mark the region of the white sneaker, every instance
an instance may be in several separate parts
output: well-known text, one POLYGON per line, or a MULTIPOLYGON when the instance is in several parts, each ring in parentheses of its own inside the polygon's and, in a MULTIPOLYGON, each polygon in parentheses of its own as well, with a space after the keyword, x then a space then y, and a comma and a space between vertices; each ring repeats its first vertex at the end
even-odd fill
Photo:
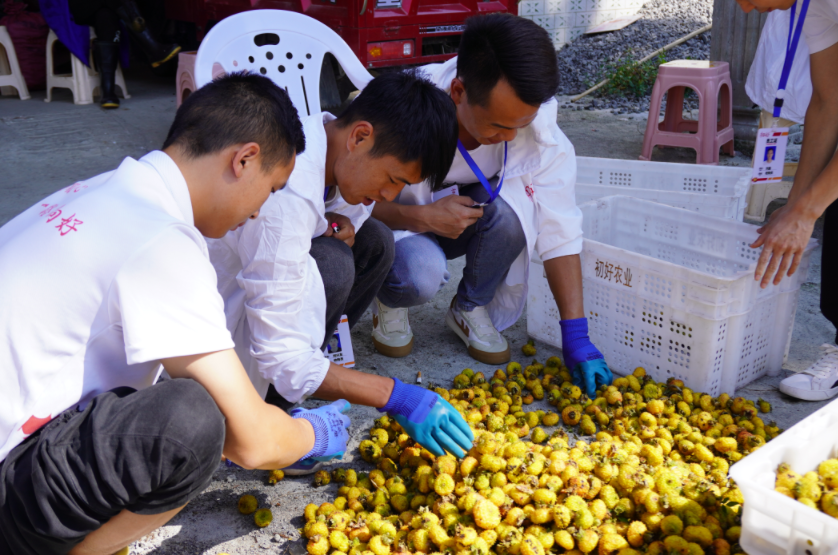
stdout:
POLYGON ((830 399, 838 393, 838 346, 824 343, 821 347, 821 357, 806 370, 791 376, 781 381, 779 388, 782 392, 794 397, 804 400, 814 401, 830 399))
POLYGON ((376 298, 372 304, 373 317, 373 327, 372 338, 376 350, 383 355, 394 358, 404 357, 411 353, 414 341, 414 337, 409 324, 409 308, 389 308, 376 298))
POLYGON ((461 311, 456 308, 456 295, 452 301, 446 317, 446 322, 450 329, 456 333, 467 346, 470 356, 480 362, 493 365, 505 363, 510 360, 510 349, 506 340, 494 326, 485 307, 476 307, 471 311, 461 311))

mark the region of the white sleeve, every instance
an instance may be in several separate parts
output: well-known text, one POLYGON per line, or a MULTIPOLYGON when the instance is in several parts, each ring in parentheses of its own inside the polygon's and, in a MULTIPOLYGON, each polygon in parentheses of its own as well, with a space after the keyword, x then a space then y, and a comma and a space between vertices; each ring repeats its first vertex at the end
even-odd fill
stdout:
POLYGON ((369 206, 364 206, 363 204, 353 205, 348 204, 344 198, 340 194, 339 189, 331 200, 330 198, 325 204, 325 212, 331 212, 343 215, 350 219, 357 233, 363 224, 370 216, 374 207, 374 203, 369 206))
POLYGON ((118 271, 110 290, 110 316, 115 325, 121 327, 124 338, 127 363, 134 364, 173 357, 215 352, 233 348, 233 342, 227 329, 222 300, 216 288, 216 274, 204 250, 203 239, 196 231, 178 226, 172 226, 149 242, 118 271))
POLYGON ((256 220, 249 221, 242 229, 237 243, 243 269, 236 280, 245 293, 245 311, 251 335, 251 352, 263 377, 272 382, 277 391, 290 402, 296 402, 316 391, 325 377, 330 364, 320 349, 325 333, 325 294, 316 264, 310 255, 312 219, 320 216, 298 195, 277 193, 276 198, 269 199, 256 220))
POLYGON ((838 21, 835 20, 834 13, 838 8, 825 6, 826 1, 815 1, 810 3, 804 24, 803 31, 810 54, 817 53, 830 47, 838 42, 838 21))
POLYGON ((542 164, 537 172, 532 173, 533 185, 535 190, 537 233, 535 249, 541 259, 546 260, 569 255, 578 254, 582 251, 582 213, 575 201, 575 187, 577 171, 574 147, 554 123, 555 127, 554 134, 557 144, 539 145, 542 150, 542 164))

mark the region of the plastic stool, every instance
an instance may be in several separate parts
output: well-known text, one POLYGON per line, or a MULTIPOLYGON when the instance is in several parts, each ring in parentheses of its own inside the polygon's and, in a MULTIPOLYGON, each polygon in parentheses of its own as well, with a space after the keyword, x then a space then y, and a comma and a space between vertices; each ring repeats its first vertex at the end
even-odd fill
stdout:
MULTIPOLYGON (((69 88, 72 92, 75 104, 84 105, 93 103, 94 94, 100 85, 100 78, 98 72, 92 67, 88 67, 75 56, 71 54, 71 74, 54 74, 53 49, 58 39, 55 32, 51 30, 48 36, 46 49, 47 59, 47 82, 45 102, 51 102, 51 93, 53 88, 69 88)), ((131 98, 127 91, 121 67, 117 66, 115 83, 120 89, 125 99, 131 98)), ((90 32, 91 41, 90 60, 93 60, 92 42, 96 36, 94 31, 91 27, 90 32)))
POLYGON ((176 96, 176 107, 179 107, 185 99, 190 94, 196 90, 194 75, 194 69, 197 51, 182 52, 178 53, 178 67, 176 77, 176 85, 177 89, 176 96))
POLYGON ((649 115, 640 160, 651 160, 652 148, 657 145, 693 148, 697 152, 697 164, 718 164, 720 146, 730 155, 734 154, 734 133, 732 125, 732 86, 727 62, 679 60, 660 65, 651 98, 649 115), (691 88, 697 93, 699 100, 699 117, 697 121, 683 119, 684 88, 691 88), (664 121, 659 123, 659 116, 663 95, 668 92, 664 121), (717 121, 719 106, 721 115, 717 121))
POLYGON ((30 98, 29 92, 21 71, 12 40, 5 26, 0 26, 0 44, 5 53, 4 57, 0 51, 0 89, 3 95, 12 95, 12 88, 16 89, 17 93, 22 101, 30 98))

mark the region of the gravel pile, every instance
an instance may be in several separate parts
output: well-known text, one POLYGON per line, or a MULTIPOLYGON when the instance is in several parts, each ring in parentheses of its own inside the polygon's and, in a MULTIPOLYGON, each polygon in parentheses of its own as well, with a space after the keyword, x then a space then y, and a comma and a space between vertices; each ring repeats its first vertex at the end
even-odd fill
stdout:
MULTIPOLYGON (((712 19, 713 0, 650 0, 640 10, 641 19, 621 30, 609 33, 581 36, 558 53, 562 82, 560 93, 567 95, 581 93, 604 78, 610 66, 615 66, 629 55, 636 60, 710 23, 712 19)), ((690 58, 704 60, 709 59, 711 35, 708 31, 667 52, 667 60, 690 58)), ((630 99, 615 97, 595 98, 591 109, 611 108, 616 113, 641 112, 648 111, 649 103, 648 98, 630 99)), ((696 100, 686 100, 685 109, 697 108, 696 100)), ((573 110, 577 106, 567 106, 573 110)))

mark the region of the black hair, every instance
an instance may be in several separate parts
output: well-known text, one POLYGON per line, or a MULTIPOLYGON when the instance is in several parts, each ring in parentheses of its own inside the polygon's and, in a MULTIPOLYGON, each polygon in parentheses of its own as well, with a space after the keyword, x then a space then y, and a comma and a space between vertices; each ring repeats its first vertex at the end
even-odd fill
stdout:
POLYGON ((522 102, 532 106, 540 106, 555 95, 559 88, 559 72, 556 51, 548 33, 533 21, 505 13, 497 13, 470 17, 466 22, 458 53, 457 72, 466 91, 469 104, 486 107, 491 91, 502 78, 508 82, 522 102))
POLYGON ((245 72, 236 72, 215 79, 188 96, 178 110, 163 147, 178 145, 187 157, 193 158, 217 152, 234 145, 250 142, 259 143, 262 171, 268 171, 278 163, 287 164, 295 154, 303 152, 305 148, 305 137, 297 111, 286 92, 266 77, 245 72))
POLYGON ((421 179, 430 181, 432 188, 437 188, 442 184, 452 164, 457 145, 458 127, 455 105, 448 95, 414 70, 387 72, 373 79, 339 116, 337 122, 342 128, 359 121, 369 122, 374 128, 374 145, 370 153, 374 157, 391 155, 404 163, 418 160, 421 165, 421 179))

